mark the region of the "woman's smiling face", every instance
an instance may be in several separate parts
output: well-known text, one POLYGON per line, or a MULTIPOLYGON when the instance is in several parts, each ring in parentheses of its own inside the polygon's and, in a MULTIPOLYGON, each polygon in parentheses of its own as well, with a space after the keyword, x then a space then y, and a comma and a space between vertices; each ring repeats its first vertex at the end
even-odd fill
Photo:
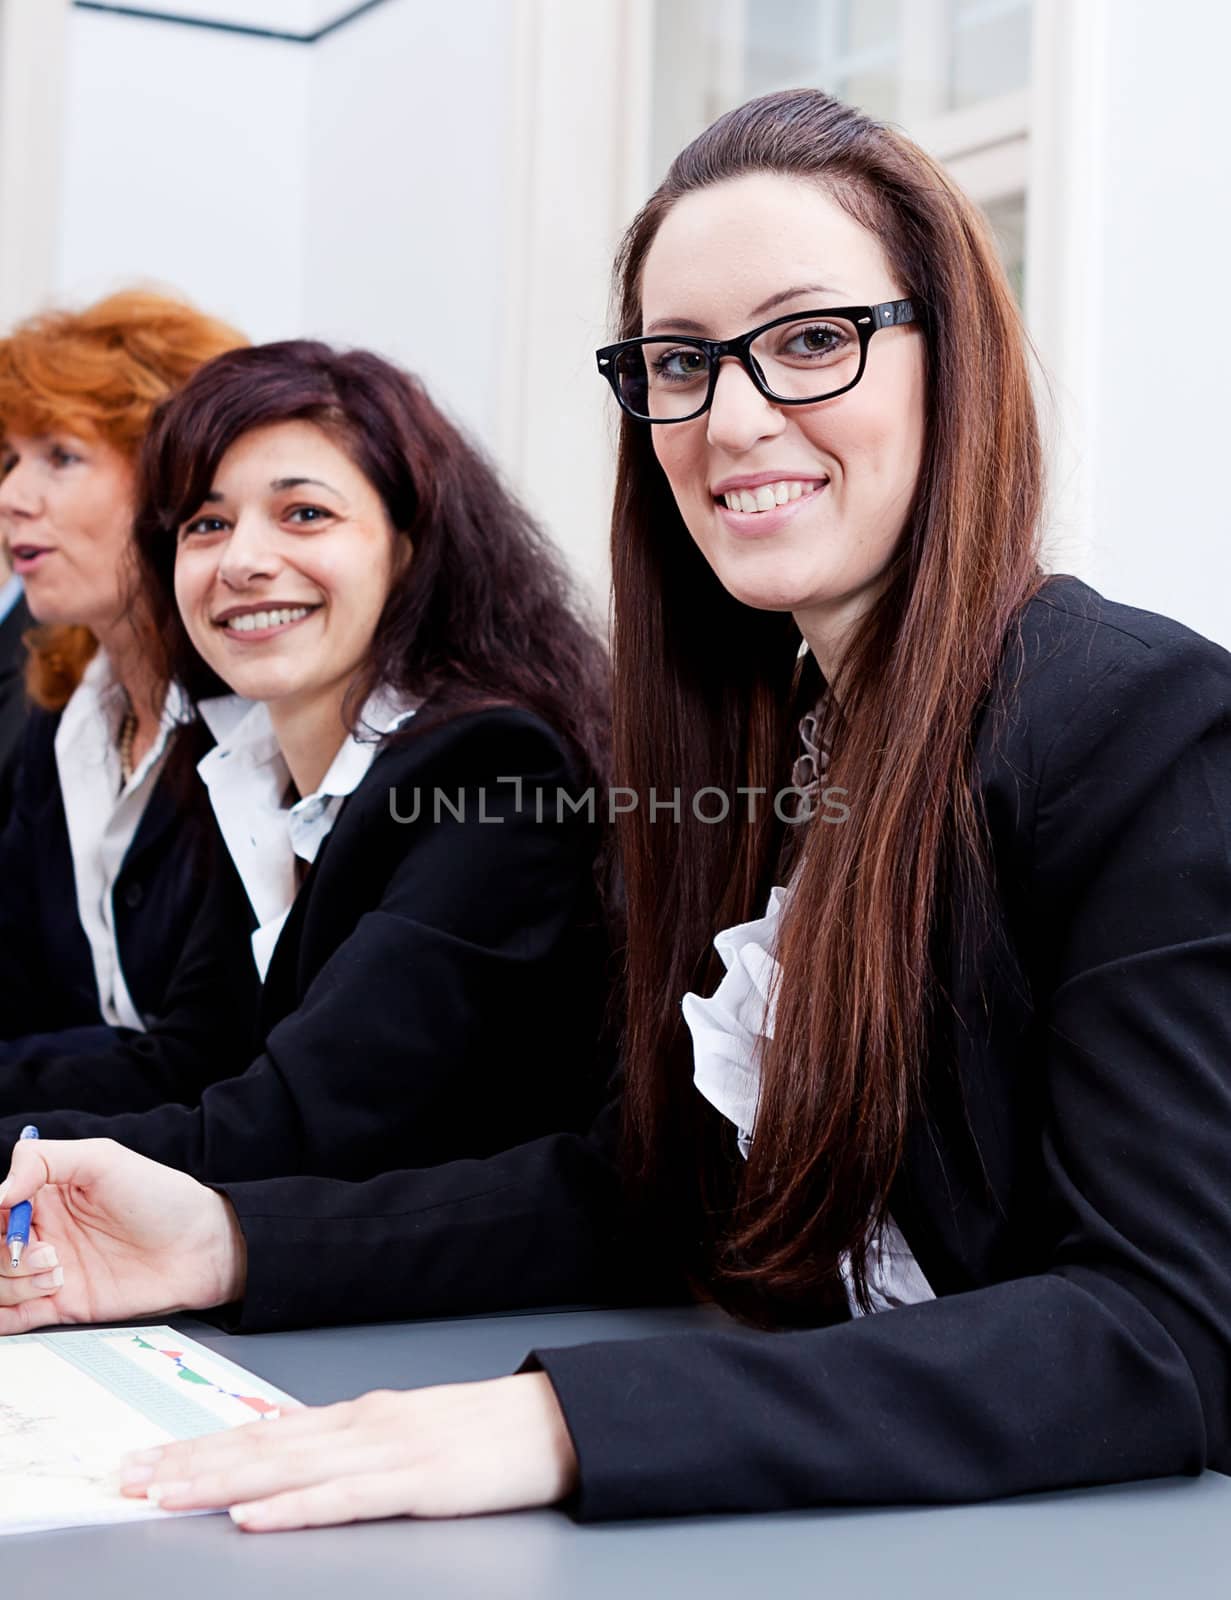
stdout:
POLYGON ((260 427, 240 437, 222 457, 205 503, 179 529, 175 568, 175 597, 191 642, 203 658, 236 693, 288 711, 318 701, 337 704, 368 653, 399 562, 408 556, 374 487, 349 457, 322 428, 303 420, 260 427))
MULTIPOLYGON (((654 449, 690 534, 725 588, 741 602, 760 609, 791 611, 825 667, 879 592, 913 504, 923 454, 925 425, 925 345, 916 326, 881 328, 869 344, 864 377, 845 394, 809 405, 778 406, 761 395, 736 359, 723 360, 710 410, 695 420, 652 427, 654 449), (751 493, 770 484, 788 484, 786 503, 764 512, 729 509, 724 498, 738 490, 751 493)), ((666 216, 649 250, 642 276, 643 333, 679 332, 726 339, 790 312, 876 303, 905 297, 879 241, 815 183, 757 173, 714 185, 681 198, 666 216)))

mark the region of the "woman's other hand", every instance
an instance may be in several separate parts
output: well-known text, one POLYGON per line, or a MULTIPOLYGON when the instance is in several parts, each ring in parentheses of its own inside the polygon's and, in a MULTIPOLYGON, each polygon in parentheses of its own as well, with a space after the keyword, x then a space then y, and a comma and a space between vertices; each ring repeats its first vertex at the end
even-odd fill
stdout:
POLYGON ((0 1258, 0 1335, 61 1323, 98 1323, 224 1304, 242 1295, 245 1273, 244 1240, 229 1201, 184 1174, 137 1155, 108 1139, 21 1141, 14 1146, 10 1173, 0 1189, 0 1220, 6 1232, 10 1207, 31 1199, 34 1227, 18 1270, 11 1270, 7 1248, 0 1258))
POLYGON ((230 1506, 233 1519, 248 1531, 275 1531, 396 1516, 449 1517, 549 1505, 567 1496, 576 1484, 577 1458, 554 1390, 545 1374, 531 1373, 493 1380, 403 1392, 375 1391, 343 1404, 305 1409, 283 1417, 144 1452, 129 1459, 121 1478, 126 1495, 146 1495, 167 1510, 230 1506))

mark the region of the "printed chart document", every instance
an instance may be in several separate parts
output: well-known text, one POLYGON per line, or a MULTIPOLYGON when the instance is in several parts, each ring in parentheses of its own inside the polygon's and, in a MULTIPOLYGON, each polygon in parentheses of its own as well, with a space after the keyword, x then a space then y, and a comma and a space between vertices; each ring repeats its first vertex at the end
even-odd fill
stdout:
POLYGON ((59 1331, 14 1336, 0 1340, 0 1536, 92 1524, 143 1520, 176 1515, 118 1493, 118 1465, 125 1452, 275 1417, 299 1402, 168 1326, 59 1331))

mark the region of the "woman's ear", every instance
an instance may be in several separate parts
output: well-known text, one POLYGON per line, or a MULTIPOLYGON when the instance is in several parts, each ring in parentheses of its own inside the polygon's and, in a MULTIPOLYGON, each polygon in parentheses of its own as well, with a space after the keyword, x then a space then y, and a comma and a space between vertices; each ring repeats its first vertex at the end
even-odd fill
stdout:
POLYGON ((408 533, 401 530, 395 530, 394 535, 395 543, 393 567, 394 578, 399 578, 407 571, 413 560, 414 554, 414 547, 408 533))

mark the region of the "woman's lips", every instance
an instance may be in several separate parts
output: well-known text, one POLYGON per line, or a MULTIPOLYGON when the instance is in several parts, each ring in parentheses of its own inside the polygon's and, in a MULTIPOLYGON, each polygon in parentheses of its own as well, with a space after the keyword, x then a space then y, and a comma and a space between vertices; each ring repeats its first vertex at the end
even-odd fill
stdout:
POLYGON ((14 572, 23 578, 37 571, 49 556, 55 553, 53 548, 28 545, 11 545, 10 550, 11 561, 14 572))
POLYGON ((252 626, 234 627, 228 626, 225 620, 216 621, 214 625, 217 632, 230 642, 242 645, 256 644, 282 635, 296 628, 311 618, 320 608, 318 604, 307 607, 276 607, 262 608, 268 612, 285 613, 291 611, 299 611, 303 614, 281 618, 265 626, 252 626))
POLYGON ((778 531, 796 515, 801 508, 808 505, 828 488, 827 479, 796 499, 763 511, 751 512, 735 511, 716 501, 715 509, 720 521, 729 531, 742 537, 753 538, 768 536, 778 531))

